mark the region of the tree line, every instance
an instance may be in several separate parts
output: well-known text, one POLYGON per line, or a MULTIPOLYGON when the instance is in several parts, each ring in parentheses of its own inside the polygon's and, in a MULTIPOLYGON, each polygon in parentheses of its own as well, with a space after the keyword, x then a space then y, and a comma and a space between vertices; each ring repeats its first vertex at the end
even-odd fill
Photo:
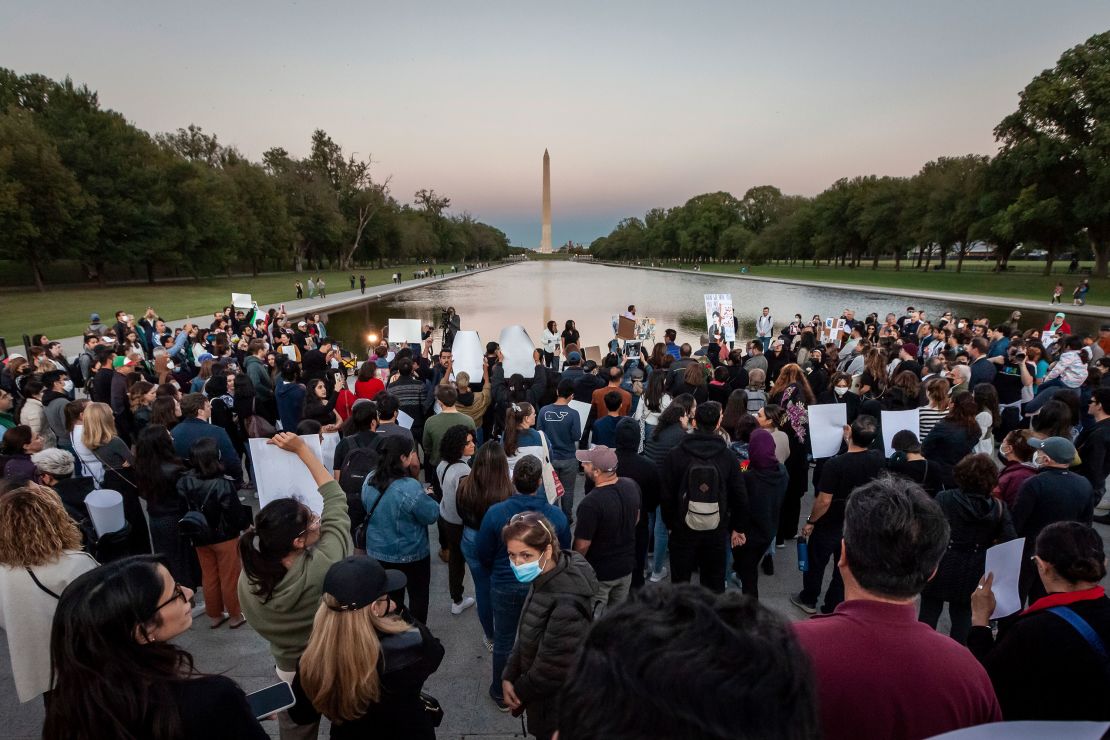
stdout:
POLYGON ((770 184, 750 189, 739 199, 724 191, 700 195, 675 208, 653 208, 642 218, 624 218, 611 233, 592 242, 590 252, 601 259, 739 260, 758 264, 771 260, 828 262, 852 267, 893 257, 897 270, 908 264, 914 268, 947 267, 951 255, 959 272, 972 244, 980 240, 992 246, 997 270, 1003 270, 1018 247, 1046 251, 1045 274, 1050 273, 1054 257, 1068 252, 1095 256, 1095 275, 1106 278, 1110 248, 1110 35, 1107 31, 1063 53, 1055 67, 1042 72, 1021 91, 1017 110, 1004 118, 993 131, 1000 148, 995 156, 970 155, 937 158, 911 177, 862 176, 840 179, 814 198, 786 195, 770 184))
POLYGON ((263 269, 322 269, 325 262, 345 271, 356 262, 492 260, 508 254, 509 240, 503 232, 468 215, 449 215, 450 198, 429 189, 418 190, 410 202, 399 202, 390 191, 390 178, 374 179, 371 159, 348 154, 323 130, 313 132, 309 156, 299 159, 282 148, 270 148, 257 163, 195 126, 152 136, 128 122, 121 113, 102 109, 96 92, 67 78, 59 82, 37 74, 20 75, 0 67, 0 257, 29 264, 39 291, 44 289, 52 261, 70 259, 82 264, 89 279, 104 284, 108 265, 141 265, 151 283, 157 271, 176 270, 195 276, 218 274, 244 265, 256 274, 263 269))

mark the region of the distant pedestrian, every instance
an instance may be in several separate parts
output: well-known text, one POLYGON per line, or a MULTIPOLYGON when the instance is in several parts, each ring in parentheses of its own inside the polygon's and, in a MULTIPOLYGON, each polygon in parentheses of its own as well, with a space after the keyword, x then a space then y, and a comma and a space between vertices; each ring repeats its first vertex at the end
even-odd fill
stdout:
POLYGON ((307 281, 308 293, 308 297, 311 298, 315 297, 316 291, 316 285, 315 280, 310 276, 307 281))
POLYGON ((1062 303, 1061 297, 1064 289, 1063 283, 1058 281, 1053 291, 1051 303, 1052 304, 1062 303))
POLYGON ((1086 296, 1089 291, 1089 279, 1083 279, 1073 292, 1073 305, 1084 305, 1086 296))
POLYGON ((361 293, 365 295, 366 285, 366 278, 364 274, 360 274, 359 281, 361 289, 361 293))
POLYGON ((300 280, 296 280, 295 285, 296 297, 298 300, 303 298, 303 286, 300 280))
POLYGON ((326 298, 326 287, 324 278, 321 276, 317 278, 317 288, 318 294, 321 299, 326 298))
POLYGON ((349 278, 350 282, 350 289, 353 290, 355 289, 356 278, 354 274, 351 274, 349 278))

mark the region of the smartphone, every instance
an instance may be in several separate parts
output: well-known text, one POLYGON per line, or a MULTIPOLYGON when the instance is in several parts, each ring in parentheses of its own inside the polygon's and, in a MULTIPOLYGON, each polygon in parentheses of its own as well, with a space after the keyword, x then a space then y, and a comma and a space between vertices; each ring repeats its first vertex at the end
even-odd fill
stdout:
POLYGON ((251 693, 246 696, 249 705, 254 716, 260 720, 295 705, 296 701, 290 685, 281 681, 261 690, 251 693))

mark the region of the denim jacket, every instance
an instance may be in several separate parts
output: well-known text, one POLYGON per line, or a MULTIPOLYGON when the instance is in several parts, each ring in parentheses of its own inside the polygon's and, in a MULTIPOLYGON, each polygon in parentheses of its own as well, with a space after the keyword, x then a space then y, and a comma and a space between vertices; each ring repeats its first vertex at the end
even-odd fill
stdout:
MULTIPOLYGON (((426 493, 421 483, 413 478, 403 478, 392 481, 368 522, 366 533, 366 550, 368 555, 389 563, 406 563, 420 560, 430 555, 428 526, 436 522, 439 514, 439 504, 426 493)), ((362 500, 368 514, 382 495, 371 483, 371 478, 367 477, 362 490, 362 500)))

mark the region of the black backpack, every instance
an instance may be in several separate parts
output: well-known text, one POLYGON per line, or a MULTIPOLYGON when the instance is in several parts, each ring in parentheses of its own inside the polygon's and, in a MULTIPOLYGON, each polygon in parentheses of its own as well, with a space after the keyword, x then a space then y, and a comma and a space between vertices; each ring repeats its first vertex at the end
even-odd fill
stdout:
POLYGON ((687 469, 683 500, 685 511, 684 521, 687 527, 694 531, 714 531, 720 526, 722 514, 722 488, 719 471, 716 466, 695 457, 687 469))
POLYGON ((193 495, 180 494, 189 509, 178 522, 179 534, 187 539, 195 546, 211 544, 223 534, 240 529, 242 522, 228 521, 221 506, 216 486, 209 485, 203 499, 198 502, 193 495))
POLYGON ((340 470, 339 484, 346 496, 351 527, 352 536, 356 536, 356 532, 367 516, 362 501, 362 489, 366 479, 371 475, 378 465, 380 458, 378 450, 380 439, 376 436, 367 441, 360 433, 349 438, 350 448, 344 457, 340 470))

